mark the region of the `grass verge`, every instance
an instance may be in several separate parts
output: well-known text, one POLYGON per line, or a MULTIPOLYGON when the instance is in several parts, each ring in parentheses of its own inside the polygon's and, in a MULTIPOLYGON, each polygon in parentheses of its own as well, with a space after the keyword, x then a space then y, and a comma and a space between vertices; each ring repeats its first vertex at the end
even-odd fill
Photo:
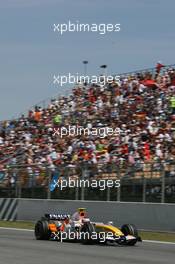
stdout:
POLYGON ((33 222, 21 221, 0 221, 0 227, 6 227, 15 228, 28 229, 32 229, 30 230, 34 229, 34 224, 33 222))
MULTIPOLYGON (((140 231, 139 234, 141 236, 142 240, 151 240, 162 241, 171 242, 175 242, 175 233, 158 232, 146 231, 140 231)), ((0 227, 20 228, 25 229, 34 229, 34 224, 33 222, 21 221, 0 221, 0 227)))
POLYGON ((143 240, 153 240, 160 241, 171 242, 175 242, 175 233, 158 232, 148 231, 140 231, 139 234, 143 240))

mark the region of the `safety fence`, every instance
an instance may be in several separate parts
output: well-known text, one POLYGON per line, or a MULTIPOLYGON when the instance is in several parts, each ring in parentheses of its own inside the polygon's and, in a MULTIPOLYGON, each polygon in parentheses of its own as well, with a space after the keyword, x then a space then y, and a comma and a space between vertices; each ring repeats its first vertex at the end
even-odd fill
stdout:
MULTIPOLYGON (((157 68, 155 67, 152 68, 147 68, 139 70, 132 71, 118 74, 118 75, 122 77, 123 76, 134 76, 138 74, 145 74, 150 73, 153 77, 156 73, 157 68)), ((170 69, 175 68, 175 64, 172 64, 168 65, 164 65, 162 68, 161 72, 164 72, 170 69)))
POLYGON ((21 198, 62 199, 112 201, 146 202, 175 203, 175 161, 170 161, 168 162, 140 163, 136 165, 120 164, 115 164, 111 163, 94 165, 84 162, 76 165, 61 165, 54 168, 34 164, 29 166, 25 165, 15 166, 17 165, 10 166, 2 171, 0 171, 0 197, 7 198, 21 198))

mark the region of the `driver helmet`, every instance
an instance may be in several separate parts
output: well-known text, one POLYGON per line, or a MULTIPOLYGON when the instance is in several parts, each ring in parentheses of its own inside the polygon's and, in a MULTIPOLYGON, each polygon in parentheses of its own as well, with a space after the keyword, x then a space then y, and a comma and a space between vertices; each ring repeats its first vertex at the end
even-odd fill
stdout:
POLYGON ((80 217, 83 218, 85 218, 87 216, 87 212, 86 208, 78 208, 78 212, 80 217))

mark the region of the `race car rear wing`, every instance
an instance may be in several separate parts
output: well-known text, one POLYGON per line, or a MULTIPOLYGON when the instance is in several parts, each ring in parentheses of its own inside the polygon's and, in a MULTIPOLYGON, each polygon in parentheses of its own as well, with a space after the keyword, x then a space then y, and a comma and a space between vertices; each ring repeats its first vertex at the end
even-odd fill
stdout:
POLYGON ((54 220, 63 221, 71 217, 70 216, 69 214, 45 214, 45 217, 49 220, 54 220))

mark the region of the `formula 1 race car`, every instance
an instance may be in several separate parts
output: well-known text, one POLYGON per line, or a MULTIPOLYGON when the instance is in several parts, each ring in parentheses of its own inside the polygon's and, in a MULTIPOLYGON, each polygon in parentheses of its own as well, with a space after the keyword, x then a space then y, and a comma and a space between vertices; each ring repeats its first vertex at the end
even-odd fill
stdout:
POLYGON ((37 221, 35 225, 35 236, 37 240, 56 240, 61 242, 66 241, 78 241, 84 244, 93 244, 97 243, 108 244, 114 244, 134 246, 138 241, 140 242, 142 241, 138 234, 138 232, 135 226, 130 224, 125 224, 120 228, 114 227, 111 221, 107 224, 94 222, 91 222, 89 218, 85 217, 78 220, 72 220, 70 215, 64 214, 44 214, 46 215, 40 219, 42 220, 37 221))

